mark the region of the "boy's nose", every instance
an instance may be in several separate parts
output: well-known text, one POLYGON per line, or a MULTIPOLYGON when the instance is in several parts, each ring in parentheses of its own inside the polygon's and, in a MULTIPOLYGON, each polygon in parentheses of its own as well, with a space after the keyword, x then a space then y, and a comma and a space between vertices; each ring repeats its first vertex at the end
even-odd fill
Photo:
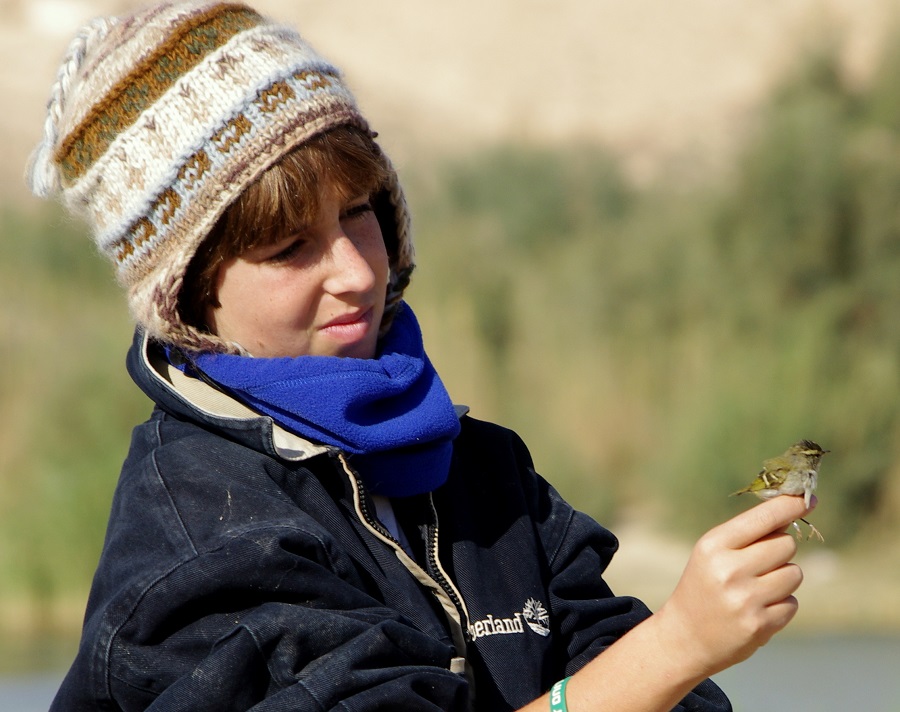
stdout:
POLYGON ((337 294, 349 292, 365 292, 371 290, 375 285, 376 276, 363 250, 348 236, 342 234, 331 241, 329 265, 329 272, 325 287, 327 291, 337 294))

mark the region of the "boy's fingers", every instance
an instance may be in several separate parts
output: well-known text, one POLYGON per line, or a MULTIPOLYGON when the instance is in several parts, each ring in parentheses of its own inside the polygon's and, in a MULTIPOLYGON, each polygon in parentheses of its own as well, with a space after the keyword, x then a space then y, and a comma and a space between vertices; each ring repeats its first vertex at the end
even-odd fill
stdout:
POLYGON ((731 519, 718 527, 724 545, 733 549, 741 549, 771 533, 784 530, 792 522, 804 516, 815 507, 816 502, 814 497, 811 508, 806 508, 802 496, 780 496, 765 501, 731 519))

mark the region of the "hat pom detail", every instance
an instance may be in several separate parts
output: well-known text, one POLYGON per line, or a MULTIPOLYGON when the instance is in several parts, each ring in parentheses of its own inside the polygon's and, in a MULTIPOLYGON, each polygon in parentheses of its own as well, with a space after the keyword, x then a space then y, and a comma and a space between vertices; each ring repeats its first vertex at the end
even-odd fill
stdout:
POLYGON ((60 65, 47 105, 47 113, 44 123, 42 140, 35 148, 30 158, 27 171, 27 180, 32 193, 39 197, 46 198, 57 194, 61 188, 61 179, 55 156, 59 139, 59 126, 63 116, 70 91, 82 65, 91 48, 104 39, 117 19, 100 17, 94 19, 82 28, 71 42, 60 65))

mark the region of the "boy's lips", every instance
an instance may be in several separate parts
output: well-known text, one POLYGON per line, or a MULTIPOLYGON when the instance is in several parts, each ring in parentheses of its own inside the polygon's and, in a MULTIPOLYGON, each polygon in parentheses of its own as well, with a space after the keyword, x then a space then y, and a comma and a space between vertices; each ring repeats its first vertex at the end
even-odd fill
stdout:
POLYGON ((363 321, 369 322, 371 320, 372 308, 351 312, 341 315, 333 319, 322 327, 324 329, 354 324, 363 321))
POLYGON ((321 327, 320 331, 326 334, 331 338, 347 344, 355 343, 365 338, 371 330, 373 321, 374 309, 371 307, 364 310, 350 312, 337 316, 321 327))

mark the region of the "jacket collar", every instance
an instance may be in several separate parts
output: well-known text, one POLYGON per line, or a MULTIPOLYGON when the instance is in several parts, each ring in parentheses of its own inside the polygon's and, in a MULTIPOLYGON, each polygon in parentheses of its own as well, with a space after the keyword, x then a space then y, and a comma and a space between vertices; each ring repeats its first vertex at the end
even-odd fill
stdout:
MULTIPOLYGON (((280 427, 270 417, 261 415, 227 394, 204 381, 187 376, 168 362, 162 345, 137 328, 127 358, 127 370, 140 389, 162 409, 176 416, 200 422, 211 429, 222 432, 226 437, 273 456, 288 460, 301 461, 336 449, 310 441, 280 427)), ((463 417, 470 409, 464 405, 454 405, 459 418, 463 417)))
POLYGON ((151 339, 138 329, 127 357, 127 368, 132 378, 145 394, 164 410, 176 416, 198 421, 213 429, 221 431, 229 437, 253 448, 289 460, 304 460, 330 451, 334 448, 309 441, 282 428, 267 416, 263 416, 206 382, 187 376, 168 362, 161 344, 151 339))

